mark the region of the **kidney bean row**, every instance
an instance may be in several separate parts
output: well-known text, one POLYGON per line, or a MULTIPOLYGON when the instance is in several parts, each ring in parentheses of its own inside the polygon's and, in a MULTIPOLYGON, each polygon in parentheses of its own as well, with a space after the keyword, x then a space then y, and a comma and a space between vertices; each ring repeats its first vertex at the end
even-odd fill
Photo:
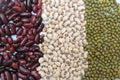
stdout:
POLYGON ((40 75, 38 73, 36 69, 37 66, 39 66, 38 59, 41 57, 43 57, 43 53, 41 52, 39 46, 36 44, 43 43, 44 39, 44 36, 40 35, 44 27, 44 23, 43 25, 42 20, 41 14, 42 12, 42 4, 41 0, 1 0, 0 3, 0 54, 0 78, 3 80, 17 80, 20 78, 23 80, 38 80, 40 79, 40 75))

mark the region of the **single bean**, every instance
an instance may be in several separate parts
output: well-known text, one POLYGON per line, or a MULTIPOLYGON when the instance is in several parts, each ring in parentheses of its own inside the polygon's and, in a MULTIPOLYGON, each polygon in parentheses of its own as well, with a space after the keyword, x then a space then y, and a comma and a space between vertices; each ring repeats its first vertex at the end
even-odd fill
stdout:
POLYGON ((19 35, 21 35, 23 32, 23 28, 20 28, 18 29, 16 34, 19 35))
POLYGON ((16 70, 10 67, 5 67, 6 70, 12 72, 16 72, 16 70))
POLYGON ((20 22, 21 19, 22 18, 18 16, 13 19, 13 20, 15 23, 20 22))
POLYGON ((27 80, 27 76, 23 74, 18 72, 17 74, 18 76, 19 77, 24 80, 27 80))
POLYGON ((33 31, 31 30, 29 30, 28 33, 29 35, 33 35, 33 31))
POLYGON ((2 64, 6 67, 11 66, 12 62, 11 60, 8 60, 2 64))
POLYGON ((28 40, 34 40, 35 37, 32 35, 27 36, 28 38, 28 40))
POLYGON ((5 33, 1 27, 0 28, 0 34, 2 37, 5 36, 5 33))
POLYGON ((6 43, 8 44, 5 45, 7 50, 8 49, 11 47, 10 44, 6 43))
POLYGON ((18 22, 15 24, 16 27, 20 27, 24 24, 22 22, 18 22))
POLYGON ((14 1, 16 6, 20 7, 21 5, 20 6, 20 2, 17 1, 19 0, 16 0, 14 1))
POLYGON ((17 74, 13 73, 12 75, 12 79, 14 80, 18 80, 17 74))
POLYGON ((22 1, 21 6, 21 8, 23 12, 26 11, 26 7, 24 3, 22 1))
POLYGON ((5 28, 5 30, 6 34, 10 36, 11 35, 10 28, 8 26, 4 26, 5 28))
POLYGON ((27 18, 22 18, 21 22, 22 21, 24 23, 29 23, 31 21, 27 18))
POLYGON ((8 71, 3 72, 5 73, 6 79, 7 80, 12 80, 12 76, 10 72, 8 71))
POLYGON ((40 35, 38 33, 35 37, 35 41, 38 45, 40 39, 40 35))
POLYGON ((39 27, 42 21, 42 18, 37 18, 35 22, 35 26, 36 28, 39 27))
POLYGON ((25 28, 23 28, 23 32, 22 35, 26 35, 28 30, 25 28))
POLYGON ((32 70, 34 71, 31 71, 31 74, 37 79, 35 80, 39 80, 41 77, 36 70, 32 70))
POLYGON ((31 17, 31 13, 28 12, 24 12, 19 15, 22 17, 31 17))
POLYGON ((11 20, 15 17, 19 15, 19 13, 13 13, 15 14, 11 14, 8 18, 10 20, 11 20))
POLYGON ((26 52, 30 49, 27 47, 20 47, 16 49, 16 51, 21 52, 26 52))
POLYGON ((16 29, 14 24, 9 24, 11 32, 11 34, 15 34, 16 33, 16 29))
POLYGON ((39 63, 35 63, 32 67, 31 69, 33 70, 37 68, 35 67, 37 67, 41 64, 39 63))
POLYGON ((24 27, 29 28, 33 28, 35 26, 33 24, 29 23, 24 23, 24 27))
POLYGON ((26 74, 30 74, 30 71, 26 68, 25 68, 22 66, 19 67, 21 73, 26 74))
POLYGON ((38 9, 38 7, 36 6, 31 7, 33 8, 33 12, 37 13, 38 9))
POLYGON ((13 46, 9 48, 9 51, 13 53, 15 50, 13 46))
MULTIPOLYGON (((3 52, 3 57, 5 60, 9 60, 10 58, 8 54, 8 52, 3 52)), ((9 63, 11 61, 6 61, 9 63)))
POLYGON ((34 43, 34 41, 30 41, 26 43, 26 44, 24 45, 28 47, 33 45, 34 43))
POLYGON ((1 80, 6 80, 4 72, 0 74, 1 78, 1 80))
POLYGON ((26 64, 27 63, 26 60, 22 59, 21 59, 17 61, 21 64, 26 64))
POLYGON ((37 17, 41 17, 42 11, 42 9, 39 9, 37 12, 37 16, 36 14, 37 17))
POLYGON ((13 13, 12 10, 13 9, 10 9, 6 11, 5 14, 7 15, 11 15, 13 13))
POLYGON ((26 41, 27 43, 28 38, 26 37, 21 41, 20 45, 22 46, 25 45, 26 41))
POLYGON ((38 34, 37 33, 37 31, 34 27, 34 29, 32 29, 34 35, 38 34))
POLYGON ((14 2, 10 2, 8 5, 9 8, 11 8, 16 4, 14 2))
POLYGON ((32 16, 31 19, 30 19, 32 24, 34 24, 36 20, 36 16, 32 16))
POLYGON ((11 37, 8 37, 7 39, 9 44, 12 44, 13 42, 13 41, 11 37))
POLYGON ((3 42, 7 44, 7 38, 5 37, 1 37, 1 39, 3 42))
POLYGON ((43 22, 38 28, 37 31, 38 33, 42 31, 44 27, 44 26, 43 22))
POLYGON ((3 13, 0 13, 0 17, 3 23, 6 24, 8 23, 8 21, 6 17, 3 13))
POLYGON ((31 0, 26 0, 26 7, 29 12, 33 11, 32 10, 32 5, 31 0))

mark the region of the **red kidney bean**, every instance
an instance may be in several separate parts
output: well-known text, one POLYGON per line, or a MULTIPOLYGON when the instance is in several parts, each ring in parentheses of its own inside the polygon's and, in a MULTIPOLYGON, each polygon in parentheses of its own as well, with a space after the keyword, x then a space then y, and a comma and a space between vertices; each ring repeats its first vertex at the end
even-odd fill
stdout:
POLYGON ((27 18, 22 18, 22 20, 21 21, 25 23, 29 23, 31 21, 27 18))
POLYGON ((9 48, 10 52, 14 52, 15 51, 14 47, 11 47, 9 48))
POLYGON ((37 18, 35 22, 35 27, 39 27, 42 21, 42 18, 37 18))
POLYGON ((16 25, 16 27, 20 27, 24 24, 22 22, 18 22, 14 25, 16 25))
POLYGON ((25 68, 22 66, 19 67, 21 73, 26 74, 30 74, 30 71, 26 68, 25 68))
POLYGON ((6 80, 12 80, 12 76, 10 72, 9 71, 5 71, 6 80))
POLYGON ((5 26, 4 25, 6 34, 10 36, 11 34, 10 30, 8 26, 5 26))
POLYGON ((26 44, 24 45, 28 47, 33 45, 34 43, 34 41, 30 41, 26 43, 26 44))
POLYGON ((42 13, 42 9, 39 9, 36 16, 39 17, 40 17, 42 13))
POLYGON ((41 35, 40 38, 40 43, 44 42, 44 36, 41 35))
POLYGON ((13 41, 11 37, 6 38, 8 39, 8 43, 11 44, 13 43, 13 41))
POLYGON ((19 49, 18 47, 16 51, 21 52, 26 52, 30 49, 27 47, 19 47, 19 49))
POLYGON ((34 35, 38 34, 37 33, 37 31, 34 27, 34 29, 32 29, 34 35))
POLYGON ((23 32, 22 35, 26 35, 27 33, 27 29, 25 28, 23 28, 23 32))
POLYGON ((21 41, 20 45, 22 46, 25 45, 26 41, 27 43, 28 38, 26 37, 21 41))
POLYGON ((21 6, 21 8, 23 12, 26 11, 26 8, 24 3, 22 1, 21 6))
POLYGON ((4 56, 0 55, 0 67, 2 65, 3 61, 3 57, 4 56))
POLYGON ((7 60, 7 61, 3 63, 3 66, 8 67, 6 66, 10 66, 12 63, 12 61, 11 60, 7 60))
POLYGON ((6 44, 6 49, 9 49, 11 47, 10 44, 6 44))
POLYGON ((21 35, 22 36, 18 36, 17 34, 17 38, 20 39, 25 37, 21 35))
POLYGON ((31 30, 29 30, 28 33, 29 35, 33 35, 33 31, 31 30))
POLYGON ((21 12, 22 11, 21 7, 16 6, 15 5, 12 9, 16 11, 17 12, 21 12))
POLYGON ((12 75, 12 79, 14 80, 18 80, 18 78, 16 74, 14 72, 12 75))
POLYGON ((21 19, 22 18, 18 16, 16 17, 12 20, 16 23, 20 21, 21 19))
POLYGON ((11 66, 15 69, 18 69, 18 63, 13 62, 11 66))
POLYGON ((5 15, 1 13, 0 12, 0 17, 3 23, 6 24, 8 23, 8 21, 5 15))
POLYGON ((13 47, 16 48, 20 45, 18 44, 12 44, 13 47))
POLYGON ((38 3, 38 0, 32 0, 33 3, 36 4, 38 3))
POLYGON ((35 63, 31 62, 29 63, 28 64, 27 62, 26 67, 30 67, 35 63))
POLYGON ((11 20, 19 14, 20 13, 13 13, 15 14, 11 14, 8 18, 10 20, 11 20))
POLYGON ((5 60, 9 60, 10 59, 8 53, 9 52, 3 52, 3 57, 5 60))
POLYGON ((22 59, 18 60, 18 62, 22 64, 26 64, 27 63, 26 60, 22 59))
POLYGON ((32 70, 34 71, 31 71, 31 74, 37 79, 35 80, 39 80, 41 77, 36 70, 32 70))
POLYGON ((24 27, 29 28, 33 28, 35 26, 33 24, 29 23, 24 23, 24 27))
POLYGON ((4 13, 7 9, 7 6, 5 5, 3 6, 1 11, 4 13))
POLYGON ((39 7, 37 8, 42 9, 42 0, 38 0, 38 5, 39 7))
POLYGON ((34 52, 34 54, 39 55, 41 57, 43 57, 43 53, 40 51, 38 52, 34 52))
POLYGON ((36 17, 34 16, 32 16, 31 19, 30 19, 32 24, 34 24, 36 19, 36 17))
POLYGON ((31 7, 33 8, 33 12, 37 12, 38 11, 38 7, 36 6, 31 7))
POLYGON ((5 34, 1 27, 0 28, 0 34, 2 37, 6 35, 5 34))
POLYGON ((11 34, 15 34, 16 33, 16 29, 14 24, 9 24, 11 32, 11 34))
POLYGON ((39 49, 39 46, 31 46, 29 50, 34 52, 35 51, 39 51, 40 47, 39 49))
POLYGON ((38 33, 35 37, 35 42, 38 43, 39 43, 40 37, 40 35, 38 33))
POLYGON ((32 5, 31 0, 26 0, 26 7, 29 12, 33 11, 32 10, 32 5))
POLYGON ((6 37, 1 37, 2 42, 7 43, 7 41, 6 37))
POLYGON ((5 14, 7 15, 11 15, 12 13, 12 9, 10 9, 6 11, 5 14))
POLYGON ((11 8, 16 4, 14 2, 10 2, 8 5, 9 8, 11 8))
POLYGON ((18 29, 16 34, 19 35, 21 35, 23 31, 23 28, 20 28, 18 29))
POLYGON ((1 80, 6 80, 5 75, 6 74, 2 73, 0 75, 1 76, 1 80))
POLYGON ((28 12, 24 12, 19 15, 22 17, 31 17, 31 13, 28 12))
POLYGON ((38 67, 40 64, 39 63, 35 63, 32 67, 31 69, 33 70, 37 68, 35 67, 38 67))
POLYGON ((6 47, 2 48, 0 48, 0 52, 2 52, 6 50, 6 47))
POLYGON ((44 27, 44 26, 43 22, 38 28, 37 31, 38 33, 42 31, 44 27))
POLYGON ((27 76, 23 74, 18 72, 17 74, 18 76, 19 77, 24 80, 27 80, 27 76))
POLYGON ((15 5, 21 7, 20 2, 19 4, 18 0, 13 1, 15 2, 15 5))
POLYGON ((29 40, 34 40, 35 37, 32 35, 28 35, 30 36, 27 36, 29 40))

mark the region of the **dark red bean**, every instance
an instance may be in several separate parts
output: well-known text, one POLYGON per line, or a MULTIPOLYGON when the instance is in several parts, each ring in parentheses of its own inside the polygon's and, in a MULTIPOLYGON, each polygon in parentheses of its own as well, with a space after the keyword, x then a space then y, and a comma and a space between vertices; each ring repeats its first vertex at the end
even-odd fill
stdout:
POLYGON ((20 28, 18 29, 16 34, 19 35, 21 35, 23 31, 23 28, 20 28))
POLYGON ((20 7, 21 6, 19 2, 18 1, 18 0, 13 1, 15 2, 15 5, 20 7))
POLYGON ((18 44, 12 44, 13 47, 16 48, 20 45, 18 44))
POLYGON ((22 66, 19 67, 21 73, 26 74, 30 74, 30 71, 26 68, 25 68, 22 66))
POLYGON ((7 52, 3 52, 3 57, 5 60, 9 60, 10 59, 8 53, 7 52))
POLYGON ((25 45, 26 41, 27 43, 28 38, 26 37, 21 41, 20 45, 22 46, 25 45))
POLYGON ((38 7, 37 6, 33 6, 33 12, 37 12, 38 11, 38 7))
POLYGON ((0 52, 4 52, 6 49, 6 47, 2 48, 0 48, 0 52))
POLYGON ((36 16, 39 17, 41 17, 42 11, 42 9, 39 9, 36 16))
POLYGON ((4 56, 0 55, 0 67, 3 63, 3 57, 4 56))
POLYGON ((11 35, 10 28, 7 26, 5 26, 5 30, 6 34, 10 36, 11 35))
POLYGON ((40 35, 38 33, 35 37, 35 41, 38 45, 40 39, 40 35))
POLYGON ((30 41, 26 43, 26 44, 24 45, 28 47, 33 45, 34 43, 34 41, 30 41))
POLYGON ((19 14, 20 13, 13 13, 15 14, 11 14, 8 18, 10 20, 11 20, 19 14))
POLYGON ((39 51, 40 47, 38 46, 32 46, 32 48, 31 46, 29 50, 34 52, 35 51, 39 51))
POLYGON ((10 47, 10 44, 6 44, 6 49, 10 49, 11 45, 10 47))
POLYGON ((33 35, 33 31, 31 30, 29 30, 28 33, 29 35, 33 35))
POLYGON ((32 10, 32 5, 31 0, 26 0, 26 7, 29 12, 33 11, 32 10))
POLYGON ((32 70, 34 71, 31 71, 31 74, 37 79, 35 80, 39 80, 41 77, 36 70, 32 70))
POLYGON ((12 62, 12 65, 11 65, 14 69, 18 69, 18 63, 12 62))
POLYGON ((16 33, 16 29, 14 24, 9 24, 11 32, 11 34, 15 34, 16 33))
POLYGON ((31 1, 35 4, 38 4, 38 0, 33 0, 31 1))
POLYGON ((34 16, 32 16, 31 19, 30 19, 32 24, 34 24, 36 19, 36 17, 34 16))
POLYGON ((37 8, 42 9, 42 0, 38 0, 38 5, 39 7, 37 8))
POLYGON ((12 9, 18 12, 21 12, 22 11, 21 7, 16 6, 15 5, 12 9))
POLYGON ((18 16, 16 17, 12 20, 16 23, 20 21, 22 19, 18 16))
POLYGON ((34 40, 35 37, 33 35, 29 35, 28 38, 30 40, 34 40))
POLYGON ((5 34, 2 28, 0 26, 0 34, 2 37, 6 35, 5 34))
POLYGON ((34 35, 38 34, 37 33, 37 31, 34 27, 34 29, 32 29, 34 35))
POLYGON ((8 39, 8 43, 11 44, 13 43, 13 41, 11 37, 6 38, 8 39))
POLYGON ((9 71, 5 71, 6 80, 12 80, 12 76, 10 72, 9 71))
POLYGON ((24 23, 24 27, 29 28, 33 28, 35 26, 33 24, 29 23, 24 23))
POLYGON ((12 75, 12 79, 14 80, 18 80, 17 74, 13 73, 12 75))
POLYGON ((40 43, 43 43, 44 41, 44 36, 42 34, 40 37, 40 43))
POLYGON ((31 62, 29 63, 28 64, 27 62, 26 67, 33 67, 31 66, 35 63, 31 62))
POLYGON ((12 9, 10 9, 6 11, 5 14, 7 15, 11 15, 12 13, 12 9))
POLYGON ((19 15, 22 17, 31 17, 31 13, 28 12, 24 12, 19 15))
POLYGON ((17 38, 20 39, 25 37, 21 35, 22 36, 18 36, 17 34, 17 38))
POLYGON ((3 13, 0 13, 0 17, 3 23, 6 24, 8 23, 8 21, 6 17, 3 13))
POLYGON ((39 27, 42 21, 42 18, 37 18, 35 23, 35 27, 39 27))
POLYGON ((10 47, 9 49, 11 53, 12 51, 12 54, 15 50, 14 47, 10 47))
POLYGON ((6 37, 1 37, 1 40, 5 43, 7 44, 7 40, 6 37))
POLYGON ((6 74, 2 73, 0 75, 1 76, 1 80, 6 80, 5 75, 6 74))
POLYGON ((32 67, 31 69, 33 70, 37 68, 35 67, 38 67, 40 64, 39 63, 35 63, 32 67))
POLYGON ((22 18, 22 20, 21 21, 25 23, 29 23, 31 21, 27 18, 22 18))
POLYGON ((24 80, 27 80, 27 76, 21 73, 17 73, 18 77, 19 77, 24 80))
POLYGON ((12 63, 12 61, 11 60, 7 60, 7 61, 3 63, 3 66, 8 67, 6 66, 10 66, 12 63))
POLYGON ((21 8, 23 12, 26 11, 26 7, 24 3, 22 1, 21 6, 21 8))
POLYGON ((18 52, 26 52, 30 49, 27 47, 20 47, 16 49, 18 52))
POLYGON ((18 22, 14 25, 16 25, 16 27, 20 27, 24 24, 22 22, 18 22))
POLYGON ((25 28, 23 28, 23 32, 22 35, 26 35, 27 33, 27 29, 25 28))
POLYGON ((26 64, 27 63, 26 60, 22 59, 21 59, 17 61, 21 64, 26 64))
POLYGON ((1 10, 3 13, 7 10, 7 6, 5 4, 3 7, 2 5, 2 10, 1 10))
POLYGON ((8 5, 9 8, 11 8, 16 4, 14 2, 10 2, 8 5))
POLYGON ((37 31, 38 33, 42 31, 44 27, 44 26, 43 22, 38 28, 37 31))
POLYGON ((34 54, 39 55, 41 57, 43 57, 43 53, 40 51, 38 52, 34 52, 34 54))

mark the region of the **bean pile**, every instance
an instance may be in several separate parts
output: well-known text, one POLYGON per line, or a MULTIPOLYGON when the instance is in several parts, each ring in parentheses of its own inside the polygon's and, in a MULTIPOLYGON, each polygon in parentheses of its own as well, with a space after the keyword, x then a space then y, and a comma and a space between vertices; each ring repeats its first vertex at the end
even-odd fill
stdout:
POLYGON ((115 80, 115 78, 120 78, 120 71, 119 73, 120 67, 120 32, 120 4, 119 6, 116 2, 116 0, 84 0, 86 9, 86 19, 87 23, 86 27, 87 33, 87 38, 88 44, 85 48, 89 53, 88 57, 88 61, 89 65, 88 64, 88 69, 86 69, 85 73, 86 73, 83 80, 115 80))
POLYGON ((39 47, 38 44, 42 43, 44 40, 44 36, 40 35, 41 32, 44 27, 44 25, 42 22, 42 16, 41 18, 42 10, 42 1, 40 0, 0 0, 0 54, 0 76, 1 74, 0 78, 3 80, 17 80, 20 78, 23 80, 38 80, 40 79, 40 75, 38 73, 36 69, 37 66, 39 66, 38 59, 41 57, 43 57, 43 53, 41 52, 39 47))
POLYGON ((81 0, 43 0, 43 12, 42 17, 46 24, 46 26, 41 34, 44 34, 45 36, 44 38, 45 42, 41 45, 40 43, 41 51, 45 52, 44 53, 44 57, 39 59, 39 63, 41 63, 41 64, 37 69, 41 75, 42 79, 40 80, 80 80, 80 75, 84 75, 84 69, 87 68, 87 64, 88 64, 86 59, 88 53, 85 51, 84 50, 83 45, 87 44, 86 38, 85 27, 86 22, 84 19, 84 15, 85 11, 84 2, 81 0))

